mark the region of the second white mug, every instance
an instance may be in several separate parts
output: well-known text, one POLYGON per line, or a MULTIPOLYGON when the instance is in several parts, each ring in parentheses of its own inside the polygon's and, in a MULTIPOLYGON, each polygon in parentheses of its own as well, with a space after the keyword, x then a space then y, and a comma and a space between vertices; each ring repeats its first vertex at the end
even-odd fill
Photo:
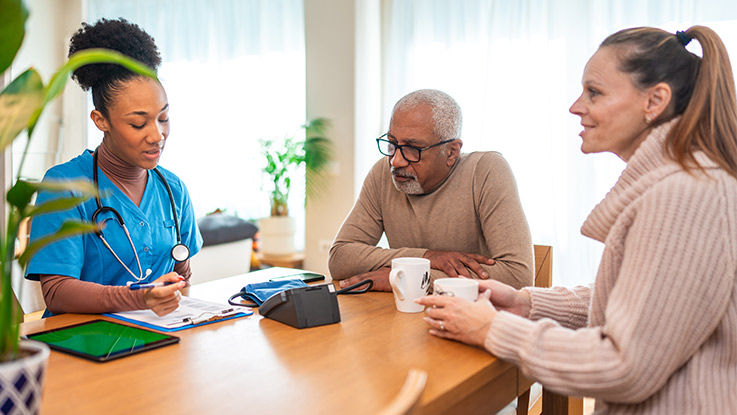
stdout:
POLYGON ((476 300, 478 296, 478 281, 465 278, 442 278, 434 280, 434 294, 439 295, 453 296, 465 299, 472 302, 476 300))

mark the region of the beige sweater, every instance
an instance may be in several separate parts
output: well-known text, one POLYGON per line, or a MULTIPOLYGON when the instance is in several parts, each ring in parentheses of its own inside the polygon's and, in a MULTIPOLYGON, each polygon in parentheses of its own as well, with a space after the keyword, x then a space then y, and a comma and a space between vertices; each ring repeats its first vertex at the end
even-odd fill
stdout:
MULTIPOLYGON (((408 195, 397 190, 393 184, 387 160, 383 158, 375 164, 365 180, 361 193, 354 207, 342 226, 330 250, 329 267, 333 279, 342 279, 390 265, 394 257, 422 257, 427 250, 457 251, 479 254, 496 259, 496 264, 491 266, 482 265, 490 277, 517 287, 532 285, 532 251, 530 233, 520 202, 514 178, 508 164, 498 152, 475 152, 461 155, 447 179, 433 192, 423 195, 408 195), (383 249, 375 246, 385 232, 390 249, 383 249)), ((431 270, 432 278, 447 276, 439 270, 431 270)))
POLYGON ((655 129, 634 154, 615 186, 592 212, 582 227, 582 233, 606 244, 593 288, 558 289, 530 289, 532 304, 531 321, 505 312, 498 313, 488 333, 485 346, 492 353, 521 367, 524 372, 551 389, 569 395, 596 397, 596 414, 737 414, 737 205, 737 181, 699 153, 698 160, 707 167, 708 178, 700 173, 688 174, 666 156, 664 148, 665 136, 672 122, 655 129))

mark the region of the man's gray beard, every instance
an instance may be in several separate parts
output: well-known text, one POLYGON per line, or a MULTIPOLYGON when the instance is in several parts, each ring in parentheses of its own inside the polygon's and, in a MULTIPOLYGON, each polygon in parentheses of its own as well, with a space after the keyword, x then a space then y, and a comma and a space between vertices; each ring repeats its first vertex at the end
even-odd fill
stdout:
POLYGON ((419 182, 414 178, 407 182, 398 182, 392 173, 392 180, 394 185, 397 190, 406 194, 413 195, 423 194, 424 192, 419 182))

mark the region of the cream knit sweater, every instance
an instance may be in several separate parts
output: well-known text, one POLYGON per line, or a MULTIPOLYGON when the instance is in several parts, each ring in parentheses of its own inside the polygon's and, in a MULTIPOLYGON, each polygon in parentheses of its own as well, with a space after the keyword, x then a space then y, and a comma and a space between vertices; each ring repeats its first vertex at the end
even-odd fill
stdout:
POLYGON ((530 289, 532 304, 530 320, 504 312, 497 313, 484 344, 490 352, 521 367, 523 371, 552 390, 568 395, 596 397, 596 414, 737 414, 737 204, 737 181, 700 153, 696 158, 706 169, 707 176, 697 171, 689 175, 667 157, 664 146, 666 133, 676 120, 655 129, 636 151, 614 187, 592 212, 582 227, 582 233, 606 244, 593 288, 530 289))

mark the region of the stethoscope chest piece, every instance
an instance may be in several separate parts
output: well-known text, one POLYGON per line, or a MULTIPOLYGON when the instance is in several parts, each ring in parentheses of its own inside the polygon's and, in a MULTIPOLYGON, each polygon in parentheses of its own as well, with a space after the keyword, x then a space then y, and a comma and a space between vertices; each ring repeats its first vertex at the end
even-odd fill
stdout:
POLYGON ((182 262, 186 260, 190 257, 190 251, 188 247, 181 243, 179 243, 172 247, 171 251, 171 255, 173 259, 177 262, 182 262))

